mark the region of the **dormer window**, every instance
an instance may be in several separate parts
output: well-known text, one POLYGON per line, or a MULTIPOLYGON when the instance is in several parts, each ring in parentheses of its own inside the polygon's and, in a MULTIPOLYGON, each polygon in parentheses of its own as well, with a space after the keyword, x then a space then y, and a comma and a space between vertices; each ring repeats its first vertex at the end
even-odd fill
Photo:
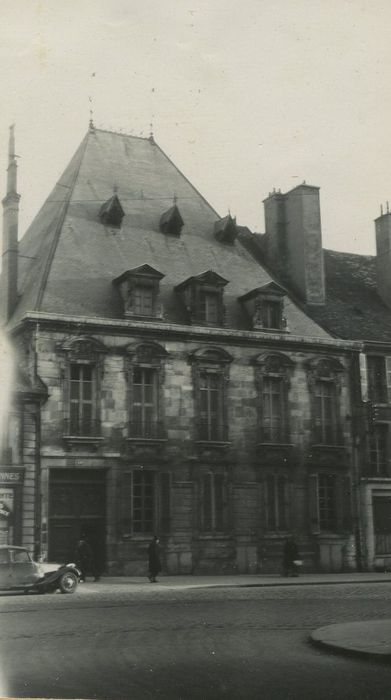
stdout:
POLYGON ((253 290, 238 299, 244 306, 252 321, 252 328, 255 330, 286 330, 286 321, 283 315, 283 303, 285 292, 281 287, 273 282, 264 286, 253 290))
POLYGON ((175 203, 170 209, 163 213, 160 219, 160 229, 162 233, 169 234, 179 237, 181 232, 184 222, 178 208, 175 203))
POLYGON ((102 224, 113 227, 120 228, 124 215, 124 211, 117 195, 115 193, 112 197, 103 204, 100 210, 99 216, 102 224))
POLYGON ((161 305, 159 302, 159 284, 164 275, 147 264, 125 272, 113 281, 113 285, 119 289, 124 305, 124 313, 125 317, 139 318, 162 318, 163 314, 161 305))
POLYGON ((233 244, 237 235, 237 230, 236 219, 233 219, 229 213, 227 216, 215 222, 214 227, 214 233, 215 237, 219 242, 229 244, 233 244))
POLYGON ((185 305, 189 315, 189 319, 192 324, 196 324, 212 326, 223 326, 225 319, 225 311, 223 301, 223 295, 224 287, 229 282, 214 272, 210 270, 197 276, 191 277, 175 287, 176 292, 180 295, 185 305))

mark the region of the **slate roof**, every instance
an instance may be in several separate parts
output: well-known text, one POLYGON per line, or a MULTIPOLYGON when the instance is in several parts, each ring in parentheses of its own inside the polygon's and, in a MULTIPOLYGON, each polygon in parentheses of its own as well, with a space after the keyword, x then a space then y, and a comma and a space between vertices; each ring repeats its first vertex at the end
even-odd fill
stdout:
MULTIPOLYGON (((324 258, 326 289, 326 302, 324 306, 307 305, 291 292, 297 304, 311 317, 333 336, 347 340, 359 340, 373 342, 391 343, 391 310, 382 300, 377 291, 376 268, 376 257, 323 249, 324 258)), ((267 264, 264 250, 265 234, 255 234, 242 227, 240 235, 242 241, 258 261, 272 273, 271 263, 267 264)), ((287 289, 287 279, 281 281, 287 289)))
MULTIPOLYGON (((189 278, 211 270, 229 281, 224 292, 228 327, 247 330, 251 327, 237 298, 272 281, 272 277, 237 239, 231 246, 215 240, 214 225, 220 217, 153 140, 95 129, 90 129, 58 182, 20 242, 19 290, 20 298, 11 321, 12 325, 30 311, 98 318, 123 319, 121 297, 111 282, 126 271, 147 264, 164 274, 160 286, 166 321, 173 323, 188 323, 185 311, 174 287, 189 278), (125 213, 120 229, 101 224, 99 213, 103 204, 113 196, 115 191, 125 213), (172 207, 174 194, 184 223, 180 237, 165 235, 159 227, 162 214, 172 207)), ((329 334, 308 317, 296 303, 287 298, 284 312, 292 334, 327 339, 329 334)))

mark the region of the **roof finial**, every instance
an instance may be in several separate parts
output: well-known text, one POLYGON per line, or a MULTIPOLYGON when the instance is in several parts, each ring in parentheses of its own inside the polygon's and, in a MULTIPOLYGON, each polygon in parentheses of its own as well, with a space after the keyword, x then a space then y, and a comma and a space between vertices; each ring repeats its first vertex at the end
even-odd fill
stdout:
POLYGON ((118 185, 115 181, 113 184, 113 191, 115 195, 118 191, 118 185))
POLYGON ((173 200, 173 204, 176 205, 177 203, 177 196, 175 192, 174 191, 173 200))
POLYGON ((93 120, 93 111, 91 108, 90 112, 89 129, 93 131, 95 128, 93 120))
POLYGON ((389 212, 389 201, 387 201, 386 204, 386 210, 388 214, 389 212))
POLYGON ((150 124, 150 131, 149 140, 152 142, 154 142, 153 125, 152 121, 150 124))
POLYGON ((380 215, 383 216, 383 206, 384 205, 380 204, 380 215))

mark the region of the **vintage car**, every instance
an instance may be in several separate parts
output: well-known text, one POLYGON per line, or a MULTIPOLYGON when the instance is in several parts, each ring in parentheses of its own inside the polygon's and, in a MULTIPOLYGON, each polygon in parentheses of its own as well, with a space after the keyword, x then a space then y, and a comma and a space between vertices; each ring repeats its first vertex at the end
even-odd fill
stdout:
POLYGON ((0 590, 17 590, 25 592, 42 593, 49 593, 58 590, 64 594, 74 593, 78 585, 79 579, 81 574, 75 564, 56 565, 45 565, 34 562, 28 550, 24 547, 9 545, 0 545, 0 590))

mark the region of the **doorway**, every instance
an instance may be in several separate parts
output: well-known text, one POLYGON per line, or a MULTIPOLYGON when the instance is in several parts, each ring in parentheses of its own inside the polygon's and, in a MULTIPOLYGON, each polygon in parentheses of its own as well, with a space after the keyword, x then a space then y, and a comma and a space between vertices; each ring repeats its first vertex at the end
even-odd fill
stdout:
POLYGON ((106 528, 105 506, 106 500, 105 475, 104 470, 70 469, 51 469, 49 480, 49 531, 48 552, 49 560, 60 563, 66 563, 74 560, 78 541, 83 535, 89 542, 92 550, 95 563, 100 572, 105 570, 106 528))
POLYGON ((376 556, 382 556, 387 555, 391 556, 391 497, 375 497, 373 503, 374 528, 375 538, 375 550, 376 556))

